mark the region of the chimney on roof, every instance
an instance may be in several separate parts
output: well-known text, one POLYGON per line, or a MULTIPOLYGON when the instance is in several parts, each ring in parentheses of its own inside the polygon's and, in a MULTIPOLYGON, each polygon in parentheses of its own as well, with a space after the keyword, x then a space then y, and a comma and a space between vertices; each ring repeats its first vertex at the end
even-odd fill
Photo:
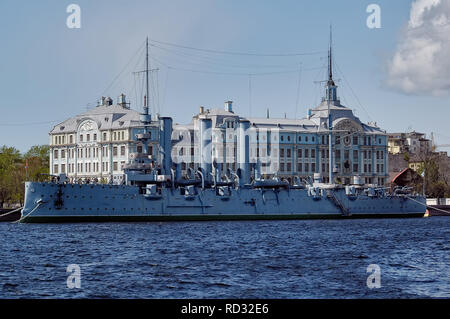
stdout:
POLYGON ((200 106, 199 110, 199 114, 203 114, 204 112, 204 107, 202 106, 200 106))
POLYGON ((126 100, 126 96, 123 93, 119 96, 118 100, 119 102, 118 103, 121 107, 125 108, 129 108, 127 106, 126 100))
POLYGON ((226 101, 225 104, 225 111, 233 113, 232 107, 232 103, 234 102, 230 101, 226 101))
POLYGON ((105 101, 106 104, 104 105, 111 106, 113 103, 113 101, 111 97, 107 97, 105 101))
POLYGON ((98 106, 102 106, 105 105, 105 99, 107 99, 103 96, 102 96, 98 103, 98 106))

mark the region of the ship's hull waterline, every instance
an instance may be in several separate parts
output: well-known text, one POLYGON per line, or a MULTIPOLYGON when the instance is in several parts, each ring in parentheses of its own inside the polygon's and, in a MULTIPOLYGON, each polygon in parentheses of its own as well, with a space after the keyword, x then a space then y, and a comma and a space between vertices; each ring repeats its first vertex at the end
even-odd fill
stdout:
POLYGON ((139 193, 139 187, 126 185, 76 184, 63 184, 27 182, 25 186, 25 202, 21 222, 109 222, 176 221, 241 220, 331 219, 352 218, 424 217, 425 212, 425 199, 421 196, 369 196, 363 193, 354 198, 347 197, 344 189, 331 190, 335 199, 330 198, 330 192, 325 192, 320 196, 311 196, 306 189, 257 189, 247 188, 233 189, 226 195, 220 194, 213 188, 196 188, 196 194, 186 195, 178 188, 162 188, 160 194, 146 196, 139 193))

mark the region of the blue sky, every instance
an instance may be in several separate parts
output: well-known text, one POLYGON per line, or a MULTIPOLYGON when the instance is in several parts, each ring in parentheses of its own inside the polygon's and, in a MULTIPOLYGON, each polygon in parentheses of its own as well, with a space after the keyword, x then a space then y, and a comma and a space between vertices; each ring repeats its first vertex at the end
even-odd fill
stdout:
POLYGON ((324 79, 327 47, 329 26, 332 22, 336 76, 342 103, 352 108, 363 122, 374 121, 387 132, 414 130, 427 133, 435 132, 438 145, 450 143, 448 120, 450 115, 448 94, 436 96, 425 92, 404 92, 386 83, 388 64, 396 49, 409 18, 412 0, 387 1, 340 1, 310 0, 259 1, 255 0, 125 1, 80 0, 76 1, 48 1, 1 0, 0 38, 3 44, 0 53, 0 144, 12 145, 25 152, 32 145, 48 143, 48 133, 54 125, 93 106, 102 95, 111 96, 115 101, 122 92, 126 94, 133 108, 140 110, 140 78, 131 72, 142 69, 143 61, 136 53, 148 35, 150 39, 192 47, 221 51, 265 54, 319 52, 313 55, 272 57, 218 54, 155 44, 150 49, 152 67, 160 69, 154 76, 152 106, 164 116, 172 116, 177 123, 188 123, 201 104, 207 108, 222 107, 225 100, 233 99, 235 111, 244 116, 264 117, 268 107, 272 117, 302 117, 319 102, 323 89, 316 81, 324 79), (368 29, 366 8, 371 2, 381 6, 382 28, 368 29), (81 7, 81 29, 68 29, 66 7, 73 2, 81 7), (282 74, 260 75, 273 72, 287 72, 282 74), (299 78, 300 63, 303 70, 299 78), (122 69, 122 74, 113 82, 122 69))

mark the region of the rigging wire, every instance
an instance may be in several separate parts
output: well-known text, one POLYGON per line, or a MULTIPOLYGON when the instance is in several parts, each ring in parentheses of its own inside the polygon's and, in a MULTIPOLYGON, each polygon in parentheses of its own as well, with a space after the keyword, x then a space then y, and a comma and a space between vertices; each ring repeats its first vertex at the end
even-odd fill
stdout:
MULTIPOLYGON (((164 62, 154 56, 150 56, 150 58, 159 63, 167 68, 172 68, 170 69, 176 70, 196 73, 213 74, 222 75, 245 76, 250 76, 248 75, 257 76, 283 74, 298 73, 298 69, 281 71, 265 72, 250 73, 230 72, 224 72, 210 71, 195 69, 191 69, 171 66, 164 62)), ((304 69, 302 70, 306 71, 319 69, 323 69, 323 65, 322 67, 315 67, 304 69)))
POLYGON ((106 93, 112 86, 116 81, 123 73, 135 58, 142 49, 145 44, 145 42, 143 42, 141 46, 139 48, 133 55, 132 57, 125 66, 106 88, 102 94, 102 95, 106 95, 106 93))
POLYGON ((152 39, 149 39, 149 41, 160 44, 170 46, 186 49, 217 54, 235 55, 248 56, 264 56, 268 57, 270 56, 274 57, 289 56, 296 56, 313 55, 323 53, 324 51, 307 52, 299 53, 276 54, 264 54, 244 52, 223 51, 199 48, 188 46, 167 42, 160 41, 152 39))
POLYGON ((166 97, 168 84, 169 74, 171 69, 169 68, 168 67, 166 74, 164 89, 162 100, 162 108, 166 107, 165 106, 166 97))
POLYGON ((19 123, 0 123, 0 126, 24 126, 35 125, 39 125, 55 123, 61 123, 64 121, 58 121, 55 120, 51 121, 37 122, 19 123))
POLYGON ((354 91, 350 84, 347 80, 343 73, 336 62, 335 63, 337 69, 346 83, 347 83, 347 85, 350 89, 351 92, 355 98, 360 107, 365 111, 370 121, 373 121, 370 115, 364 106, 363 106, 358 97, 354 91))
MULTIPOLYGON (((202 56, 195 54, 184 52, 179 52, 152 44, 150 44, 151 46, 167 52, 174 55, 183 57, 194 58, 201 61, 202 63, 206 63, 214 65, 235 68, 290 68, 294 66, 294 64, 286 64, 280 65, 266 64, 268 65, 256 64, 244 65, 225 63, 223 62, 231 62, 229 61, 218 60, 217 58, 211 58, 206 56, 202 56)), ((195 62, 194 62, 194 64, 200 64, 195 62)))
POLYGON ((295 117, 293 118, 297 119, 298 109, 300 93, 301 80, 302 72, 302 63, 300 63, 299 75, 298 80, 297 92, 296 96, 295 113, 295 117))

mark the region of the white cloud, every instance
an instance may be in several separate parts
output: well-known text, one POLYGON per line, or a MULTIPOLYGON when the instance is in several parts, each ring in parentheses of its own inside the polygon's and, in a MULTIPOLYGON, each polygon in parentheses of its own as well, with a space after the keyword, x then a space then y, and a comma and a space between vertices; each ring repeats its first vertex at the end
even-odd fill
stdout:
POLYGON ((388 72, 387 85, 406 94, 418 94, 433 95, 438 96, 450 94, 450 0, 417 0, 412 3, 409 22, 403 31, 395 52, 388 63, 388 72))

